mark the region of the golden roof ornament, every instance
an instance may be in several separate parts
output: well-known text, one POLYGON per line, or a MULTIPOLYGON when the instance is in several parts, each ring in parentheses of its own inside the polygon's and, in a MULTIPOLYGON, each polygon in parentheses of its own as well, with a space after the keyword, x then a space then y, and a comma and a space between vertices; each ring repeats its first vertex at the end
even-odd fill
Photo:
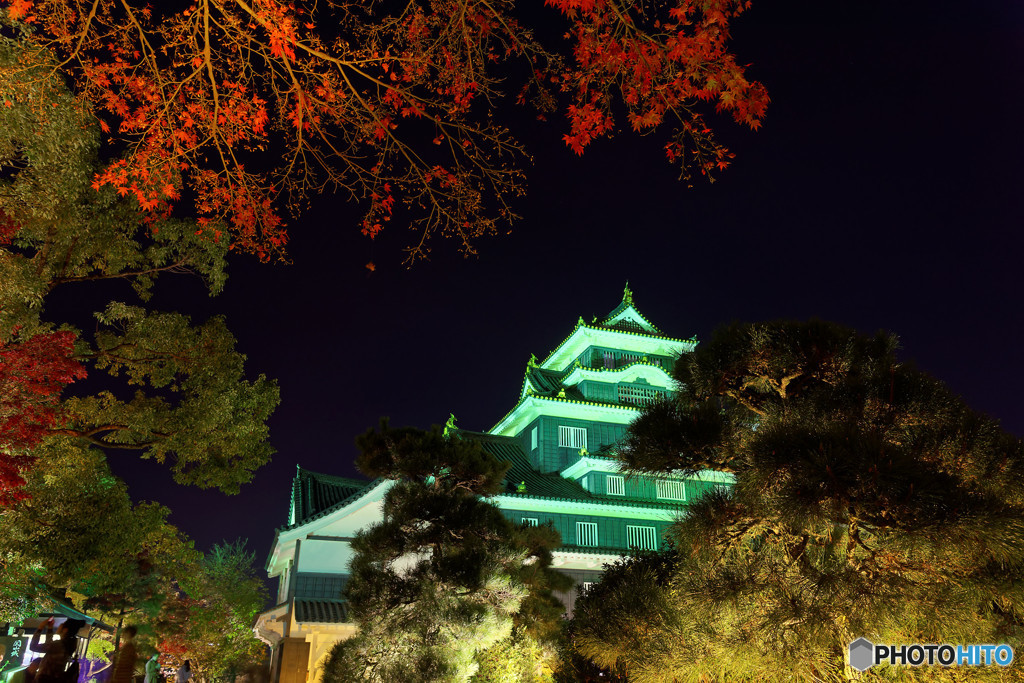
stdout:
POLYGON ((633 302, 633 294, 631 290, 627 281, 624 289, 623 296, 623 302, 632 306, 633 302))
POLYGON ((443 431, 443 435, 445 438, 449 438, 455 434, 458 430, 456 423, 456 419, 453 413, 450 413, 450 417, 448 419, 446 423, 443 431))

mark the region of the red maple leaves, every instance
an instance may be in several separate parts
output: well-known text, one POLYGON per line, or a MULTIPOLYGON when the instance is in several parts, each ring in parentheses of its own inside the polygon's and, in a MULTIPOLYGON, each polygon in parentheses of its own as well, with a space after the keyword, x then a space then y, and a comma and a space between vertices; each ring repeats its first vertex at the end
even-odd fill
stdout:
POLYGON ((420 243, 408 250, 410 260, 425 255, 431 233, 452 235, 471 253, 471 240, 514 218, 509 199, 521 193, 525 152, 490 115, 507 86, 509 62, 521 61, 530 84, 518 100, 533 91, 542 115, 556 105, 551 86, 565 93, 569 130, 562 139, 577 154, 616 127, 613 109, 621 101, 630 127, 643 134, 667 123, 676 129, 665 155, 706 172, 727 166, 732 155, 716 143, 699 110, 704 103, 756 130, 769 100, 762 85, 749 81, 726 46, 729 22, 749 6, 747 0, 677 0, 666 10, 622 0, 544 0, 568 19, 569 54, 547 47, 517 21, 513 0, 434 0, 397 9, 347 0, 308 5, 270 0, 195 4, 182 10, 154 10, 136 3, 99 1, 90 7, 71 0, 8 0, 9 19, 35 22, 30 44, 56 54, 82 100, 93 106, 104 134, 125 154, 96 176, 95 187, 111 186, 152 214, 167 214, 186 199, 203 224, 222 223, 231 233, 231 246, 267 259, 280 254, 288 240, 281 206, 302 207, 307 193, 340 190, 368 205, 359 229, 373 238, 400 205, 425 217, 404 221, 420 232, 420 243))
POLYGON ((611 107, 617 93, 626 107, 629 123, 636 132, 651 130, 671 118, 676 126, 675 138, 665 149, 670 161, 691 161, 683 157, 690 153, 702 174, 727 166, 732 154, 712 140, 711 133, 696 105, 700 102, 713 102, 717 111, 730 113, 736 121, 757 129, 761 124, 769 99, 763 85, 746 80, 743 69, 726 49, 729 21, 750 6, 746 0, 683 0, 669 10, 667 20, 647 16, 636 5, 609 0, 546 0, 546 4, 558 8, 573 24, 566 37, 573 41, 574 66, 559 76, 562 87, 576 102, 569 107, 570 132, 564 136, 565 143, 579 155, 591 141, 614 130, 611 107))
POLYGON ((36 334, 23 339, 17 329, 7 341, 0 341, 0 506, 8 505, 24 496, 19 490, 24 483, 22 475, 33 461, 25 452, 39 444, 49 429, 59 425, 63 415, 59 401, 60 394, 66 385, 86 376, 85 368, 76 360, 74 346, 75 334, 64 331, 36 334))

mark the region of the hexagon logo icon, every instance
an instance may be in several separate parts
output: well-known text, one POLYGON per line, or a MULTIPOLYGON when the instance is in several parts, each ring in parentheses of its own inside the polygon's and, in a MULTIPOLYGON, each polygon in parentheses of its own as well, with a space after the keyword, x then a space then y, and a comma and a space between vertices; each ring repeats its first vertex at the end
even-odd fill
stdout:
POLYGON ((865 671, 874 665, 874 645, 864 637, 861 637, 849 644, 849 663, 851 667, 861 672, 865 671))

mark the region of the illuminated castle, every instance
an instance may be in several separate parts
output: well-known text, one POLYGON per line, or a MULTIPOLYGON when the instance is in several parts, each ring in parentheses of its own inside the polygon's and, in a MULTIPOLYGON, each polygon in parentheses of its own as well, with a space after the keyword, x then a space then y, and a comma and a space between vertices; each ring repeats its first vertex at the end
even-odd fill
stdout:
MULTIPOLYGON (((503 491, 493 500, 514 523, 552 524, 561 534, 563 544, 554 554, 554 566, 583 587, 599 579, 603 566, 633 549, 658 549, 665 530, 687 505, 710 488, 731 484, 730 475, 707 471, 691 477, 624 477, 612 453, 642 404, 674 394, 670 371, 678 356, 692 351, 698 342, 667 337, 637 310, 627 285, 621 303, 605 316, 587 324, 581 317, 572 331, 542 362, 530 357, 517 404, 486 433, 457 429, 460 438, 476 440, 497 459, 511 463, 503 491)), ((349 543, 359 530, 381 519, 382 501, 390 480, 368 482, 315 473, 299 468, 293 481, 288 525, 277 529, 267 564, 268 575, 279 579, 277 606, 259 616, 256 634, 273 648, 272 665, 275 681, 298 683, 320 679, 320 664, 334 643, 355 633, 342 594, 352 553, 349 543)), ((571 613, 578 588, 559 596, 571 613)))

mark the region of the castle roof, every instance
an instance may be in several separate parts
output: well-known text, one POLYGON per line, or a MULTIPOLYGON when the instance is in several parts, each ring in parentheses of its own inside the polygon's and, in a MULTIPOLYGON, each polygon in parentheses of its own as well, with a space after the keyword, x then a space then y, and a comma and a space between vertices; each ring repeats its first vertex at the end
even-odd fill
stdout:
MULTIPOLYGON (((563 477, 559 472, 543 473, 533 467, 519 440, 515 438, 459 429, 458 437, 478 442, 485 451, 499 460, 511 464, 505 478, 505 490, 497 495, 523 498, 524 506, 529 507, 529 499, 584 502, 605 505, 652 508, 673 508, 679 506, 672 501, 642 501, 637 499, 596 495, 586 490, 576 481, 563 477)), ((318 473, 298 467, 294 478, 289 522, 282 529, 292 529, 325 516, 354 502, 375 487, 381 480, 359 480, 318 473)), ((589 458, 603 458, 593 453, 589 458)))
POLYGON ((511 437, 459 430, 459 437, 478 442, 485 451, 500 461, 508 462, 511 466, 506 475, 506 490, 502 494, 517 494, 519 485, 525 484, 525 492, 528 496, 559 499, 586 500, 598 500, 576 482, 565 478, 557 473, 542 473, 533 468, 519 441, 511 437))
POLYGON ((350 502, 376 482, 316 473, 297 466, 297 470, 293 482, 287 528, 299 526, 306 523, 350 502))
POLYGON ((644 333, 657 336, 663 336, 660 330, 636 309, 633 302, 633 294, 627 283, 624 289, 623 298, 619 305, 602 318, 593 320, 592 326, 637 333, 644 333))
POLYGON ((343 599, 325 599, 295 598, 295 620, 300 623, 328 623, 337 624, 349 622, 350 618, 347 601, 343 599))

